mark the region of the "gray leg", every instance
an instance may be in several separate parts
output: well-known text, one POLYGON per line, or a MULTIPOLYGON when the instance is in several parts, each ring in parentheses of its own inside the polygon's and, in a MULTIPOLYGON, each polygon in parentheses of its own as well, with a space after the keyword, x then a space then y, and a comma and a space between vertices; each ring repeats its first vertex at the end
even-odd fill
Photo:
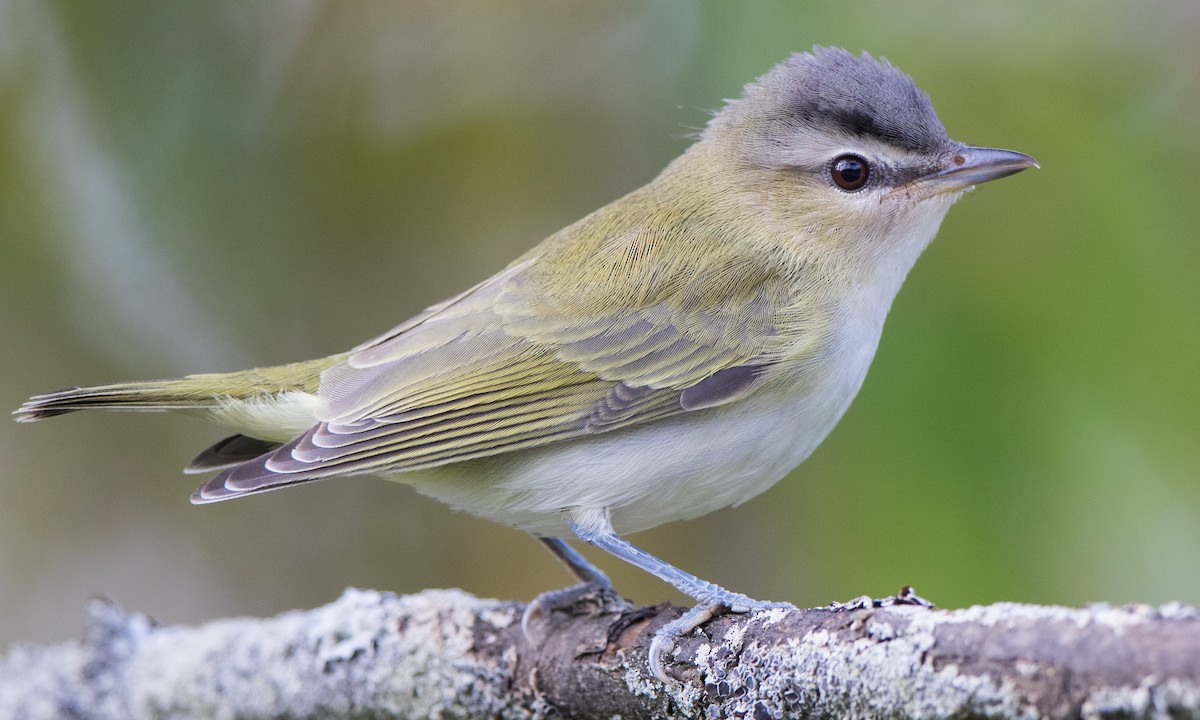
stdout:
POLYGON ((528 604, 522 616, 521 625, 523 633, 530 642, 536 641, 533 631, 534 622, 555 609, 569 607, 588 596, 600 596, 607 609, 611 603, 605 601, 615 599, 615 591, 608 577, 562 539, 554 537, 538 537, 537 539, 559 559, 580 582, 573 586, 559 590, 541 593, 528 604))
POLYGON ((606 520, 597 525, 596 516, 591 515, 592 522, 585 526, 568 517, 568 524, 579 538, 663 580, 697 601, 698 605, 676 620, 662 627, 656 634, 649 649, 649 666, 653 674, 666 683, 668 679, 661 666, 661 655, 670 651, 676 638, 685 635, 714 617, 728 611, 740 613, 776 607, 792 607, 785 603, 772 603, 755 600, 744 595, 732 592, 683 571, 645 552, 617 535, 606 520))
POLYGON ((573 575, 582 583, 612 588, 611 582, 605 574, 560 538, 554 537, 538 537, 537 539, 541 542, 561 561, 565 564, 573 575))

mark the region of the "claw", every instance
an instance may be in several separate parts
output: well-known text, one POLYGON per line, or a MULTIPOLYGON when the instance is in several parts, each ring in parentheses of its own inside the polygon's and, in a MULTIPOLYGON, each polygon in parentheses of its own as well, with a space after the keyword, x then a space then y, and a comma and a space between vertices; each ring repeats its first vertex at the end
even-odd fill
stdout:
POLYGON ((789 603, 759 601, 729 592, 726 602, 701 603, 686 612, 682 616, 660 628, 652 640, 648 652, 648 667, 654 676, 665 683, 671 681, 663 669, 662 657, 674 649, 675 641, 716 617, 729 612, 740 614, 775 608, 796 609, 789 603))
POLYGON ((662 667, 661 658, 663 654, 673 651, 676 639, 688 633, 727 610, 726 606, 701 604, 694 607, 679 618, 665 625, 655 634, 648 651, 648 665, 652 674, 664 683, 670 681, 662 667))
POLYGON ((534 643, 540 642, 540 637, 535 635, 533 627, 536 622, 557 610, 564 610, 572 607, 584 600, 595 599, 604 611, 616 611, 625 608, 628 604, 617 596, 611 584, 585 582, 563 589, 541 593, 530 601, 522 614, 521 623, 522 632, 527 641, 534 643))

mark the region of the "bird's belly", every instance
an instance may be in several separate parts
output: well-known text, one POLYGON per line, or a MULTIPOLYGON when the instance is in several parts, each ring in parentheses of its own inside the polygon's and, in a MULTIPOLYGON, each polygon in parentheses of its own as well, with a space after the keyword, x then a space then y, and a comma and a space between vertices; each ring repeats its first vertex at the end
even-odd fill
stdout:
POLYGON ((525 451, 446 466, 434 470, 391 477, 459 509, 537 534, 556 536, 570 533, 562 518, 562 510, 578 508, 607 509, 618 533, 634 532, 675 520, 692 518, 748 500, 770 487, 809 455, 835 425, 857 390, 858 381, 850 387, 798 396, 764 390, 741 402, 525 451))

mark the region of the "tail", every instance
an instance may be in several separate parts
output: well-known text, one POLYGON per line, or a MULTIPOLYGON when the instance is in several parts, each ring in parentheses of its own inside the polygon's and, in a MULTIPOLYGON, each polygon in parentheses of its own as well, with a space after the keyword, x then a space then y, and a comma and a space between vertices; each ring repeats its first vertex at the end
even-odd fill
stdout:
POLYGON ((30 398, 14 414, 17 422, 31 422, 79 410, 191 411, 237 433, 200 453, 185 469, 185 473, 202 473, 227 469, 271 451, 312 425, 321 372, 345 359, 345 354, 310 361, 230 373, 193 375, 177 379, 123 383, 71 388, 30 398))
POLYGON ((316 394, 321 371, 343 360, 342 355, 299 363, 229 373, 192 375, 177 379, 120 383, 96 386, 71 388, 32 397, 13 413, 17 422, 31 422, 75 411, 92 409, 136 411, 199 410, 220 409, 231 401, 260 399, 294 391, 316 394))
POLYGON ((216 402, 213 394, 189 387, 188 379, 121 383, 107 385, 71 388, 32 397, 14 413, 17 422, 31 422, 75 411, 88 409, 150 411, 197 409, 210 406, 216 402))

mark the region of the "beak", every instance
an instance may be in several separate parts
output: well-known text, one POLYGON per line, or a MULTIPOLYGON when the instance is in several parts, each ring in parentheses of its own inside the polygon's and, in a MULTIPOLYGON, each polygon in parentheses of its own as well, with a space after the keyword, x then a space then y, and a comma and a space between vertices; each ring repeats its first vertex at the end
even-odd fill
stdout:
POLYGON ((1009 176, 1031 167, 1040 167, 1032 157, 1018 152, 998 149, 967 147, 963 147, 951 156, 943 166, 921 177, 918 182, 927 195, 932 195, 965 190, 977 184, 1009 176))

